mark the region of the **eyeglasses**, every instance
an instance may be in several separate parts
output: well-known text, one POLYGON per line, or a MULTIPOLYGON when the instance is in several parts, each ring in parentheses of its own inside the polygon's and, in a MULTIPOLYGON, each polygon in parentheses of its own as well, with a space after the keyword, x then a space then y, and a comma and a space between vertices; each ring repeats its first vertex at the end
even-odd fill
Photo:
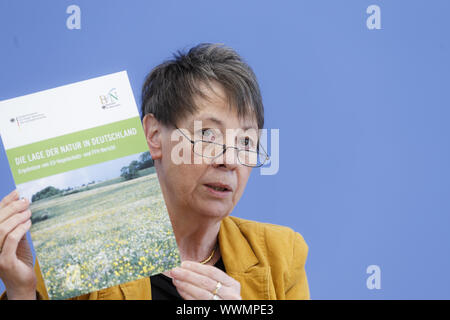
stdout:
POLYGON ((175 127, 186 139, 190 141, 193 146, 193 152, 197 155, 201 156, 205 158, 214 159, 220 156, 225 153, 227 149, 231 148, 237 150, 237 158, 240 164, 249 167, 255 168, 263 166, 269 159, 269 157, 267 153, 261 145, 260 147, 259 141, 255 150, 240 149, 234 146, 228 146, 225 144, 217 143, 212 141, 204 140, 192 140, 181 130, 176 126, 175 127))

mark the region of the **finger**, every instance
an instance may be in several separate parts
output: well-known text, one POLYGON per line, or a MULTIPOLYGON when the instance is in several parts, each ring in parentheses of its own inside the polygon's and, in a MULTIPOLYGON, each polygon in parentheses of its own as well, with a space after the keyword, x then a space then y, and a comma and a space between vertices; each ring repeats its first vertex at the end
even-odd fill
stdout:
MULTIPOLYGON (((197 298, 204 299, 211 299, 215 293, 219 298, 227 300, 240 300, 240 286, 237 281, 230 277, 231 279, 232 286, 223 285, 216 290, 218 282, 215 280, 189 270, 181 268, 176 268, 172 270, 171 269, 170 273, 174 280, 181 282, 181 286, 185 290, 189 290, 190 286, 184 284, 189 284, 200 289, 202 289, 208 293, 205 295, 200 291, 194 290, 189 291, 193 296, 197 293, 202 295, 200 296, 196 296, 197 298)), ((217 271, 221 271, 217 267, 217 271)))
POLYGON ((17 190, 15 190, 13 191, 2 199, 0 202, 0 209, 6 206, 13 201, 19 199, 19 194, 17 190))
POLYGON ((183 261, 181 265, 182 268, 185 269, 196 272, 214 280, 223 283, 221 284, 230 287, 236 285, 237 281, 232 278, 224 272, 216 267, 202 264, 197 262, 191 261, 183 261))
POLYGON ((14 215, 2 223, 0 225, 0 248, 2 248, 5 240, 9 233, 14 230, 17 226, 27 221, 31 216, 31 212, 30 210, 26 210, 22 212, 14 215))
POLYGON ((22 212, 28 209, 29 208, 29 204, 28 200, 24 198, 24 199, 12 201, 7 205, 4 208, 0 209, 0 224, 4 221, 6 220, 13 215, 17 213, 22 212))
POLYGON ((196 300, 208 300, 212 298, 212 293, 202 288, 200 288, 188 282, 173 279, 173 282, 179 292, 181 291, 196 300))
POLYGON ((31 226, 31 220, 27 220, 27 221, 17 226, 14 230, 9 233, 5 240, 1 254, 7 256, 12 256, 16 254, 16 251, 19 243, 31 226))
POLYGON ((204 289, 210 292, 213 292, 218 282, 215 280, 206 276, 190 270, 188 269, 176 267, 170 271, 170 275, 176 280, 188 282, 196 286, 204 289))

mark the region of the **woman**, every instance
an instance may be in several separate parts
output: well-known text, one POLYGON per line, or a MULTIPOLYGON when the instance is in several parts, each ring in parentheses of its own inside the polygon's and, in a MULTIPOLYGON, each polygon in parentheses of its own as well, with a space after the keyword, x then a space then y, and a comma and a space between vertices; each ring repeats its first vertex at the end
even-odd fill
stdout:
MULTIPOLYGON (((146 79, 142 92, 142 122, 178 245, 182 262, 181 266, 162 274, 80 296, 75 299, 309 299, 309 290, 304 266, 309 249, 301 235, 288 228, 230 217, 230 214, 242 195, 253 167, 261 166, 267 157, 259 142, 259 131, 264 125, 264 113, 260 90, 253 72, 232 49, 220 45, 200 44, 186 53, 179 53, 153 70, 146 79)), ((7 289, 3 298, 18 299, 48 298, 38 264, 33 268, 32 254, 24 236, 31 226, 28 200, 20 200, 16 191, 2 199, 0 206, 0 276, 7 289)))

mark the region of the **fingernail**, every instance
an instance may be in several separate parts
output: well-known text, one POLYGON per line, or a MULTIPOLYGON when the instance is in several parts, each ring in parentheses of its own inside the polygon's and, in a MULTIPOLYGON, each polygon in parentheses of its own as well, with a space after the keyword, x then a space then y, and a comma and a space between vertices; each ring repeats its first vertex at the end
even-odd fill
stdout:
POLYGON ((187 268, 191 266, 191 264, 189 262, 185 261, 184 261, 181 263, 181 267, 186 267, 187 268))

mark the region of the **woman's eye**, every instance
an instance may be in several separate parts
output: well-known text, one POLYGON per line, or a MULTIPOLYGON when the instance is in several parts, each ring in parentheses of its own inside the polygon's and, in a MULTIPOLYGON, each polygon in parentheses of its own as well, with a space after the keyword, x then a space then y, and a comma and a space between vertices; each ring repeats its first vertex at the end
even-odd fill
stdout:
POLYGON ((214 131, 212 129, 206 128, 207 129, 202 129, 202 139, 210 141, 214 141, 216 137, 214 131))
POLYGON ((249 137, 243 137, 240 139, 240 143, 241 147, 243 147, 247 149, 252 149, 254 146, 253 140, 249 137))

